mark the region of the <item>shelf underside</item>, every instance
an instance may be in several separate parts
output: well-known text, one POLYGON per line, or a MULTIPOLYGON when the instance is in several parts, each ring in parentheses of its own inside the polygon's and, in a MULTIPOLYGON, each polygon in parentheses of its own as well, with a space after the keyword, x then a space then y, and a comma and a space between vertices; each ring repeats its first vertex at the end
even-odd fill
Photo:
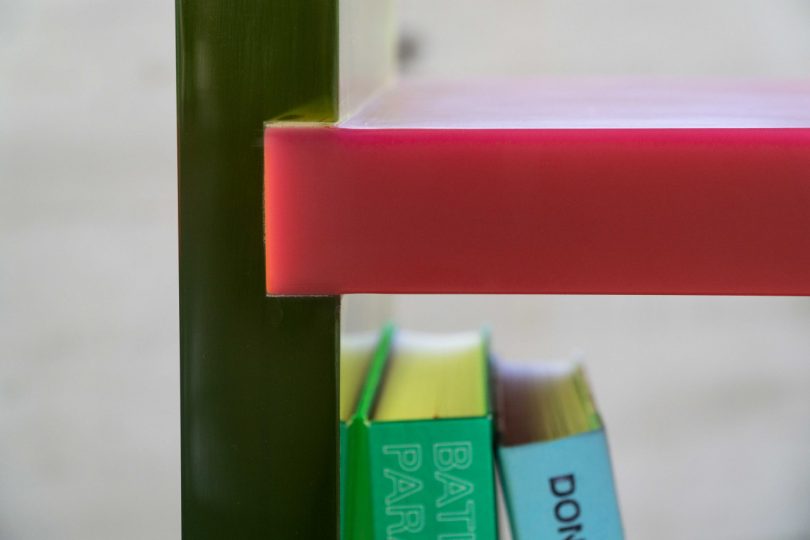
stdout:
POLYGON ((612 81, 405 85, 384 94, 338 126, 270 125, 265 131, 265 226, 267 286, 269 294, 292 295, 363 293, 538 293, 810 295, 810 86, 798 84, 677 83, 612 81))

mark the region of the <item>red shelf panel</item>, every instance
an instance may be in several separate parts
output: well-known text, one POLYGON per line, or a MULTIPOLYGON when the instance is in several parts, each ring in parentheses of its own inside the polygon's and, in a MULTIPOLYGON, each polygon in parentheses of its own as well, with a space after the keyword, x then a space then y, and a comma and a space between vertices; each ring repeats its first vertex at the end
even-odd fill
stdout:
POLYGON ((265 133, 265 206, 267 289, 270 294, 293 295, 362 293, 546 293, 810 295, 810 128, 681 128, 579 129, 537 128, 454 129, 288 126, 268 128, 265 133))

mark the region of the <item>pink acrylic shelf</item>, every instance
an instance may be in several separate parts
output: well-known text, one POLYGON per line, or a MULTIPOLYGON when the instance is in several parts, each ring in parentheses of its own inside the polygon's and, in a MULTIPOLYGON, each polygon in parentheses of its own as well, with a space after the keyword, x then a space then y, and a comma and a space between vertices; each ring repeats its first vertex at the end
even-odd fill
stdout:
POLYGON ((268 293, 285 295, 365 293, 562 293, 810 295, 810 83, 611 80, 494 81, 403 84, 378 96, 357 114, 333 126, 269 124, 265 132, 265 214, 268 293))

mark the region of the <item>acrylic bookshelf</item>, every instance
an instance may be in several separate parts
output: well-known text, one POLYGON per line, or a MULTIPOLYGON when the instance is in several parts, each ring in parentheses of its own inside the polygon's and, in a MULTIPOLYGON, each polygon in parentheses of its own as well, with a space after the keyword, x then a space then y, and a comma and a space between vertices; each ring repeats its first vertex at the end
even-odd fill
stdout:
POLYGON ((380 92, 354 114, 331 126, 271 121, 265 131, 265 226, 267 287, 270 294, 425 293, 596 294, 809 294, 810 282, 810 83, 622 79, 533 79, 438 82, 400 82, 380 92))
POLYGON ((810 295, 810 110, 806 85, 755 85, 740 89, 685 84, 680 100, 668 101, 674 83, 598 82, 559 87, 546 96, 530 83, 505 83, 495 92, 485 87, 406 89, 406 95, 455 96, 452 104, 402 99, 402 86, 378 93, 390 77, 393 39, 388 3, 380 0, 272 2, 263 1, 177 0, 178 143, 180 260, 182 524, 184 539, 338 538, 337 354, 340 328, 340 294, 363 292, 545 293, 810 295), (628 88, 642 89, 656 113, 609 98, 626 94, 628 88), (501 105, 494 116, 480 105, 493 93, 504 103, 524 103, 505 116, 501 105), (556 181, 535 179, 539 159, 561 174, 556 181), (466 178, 465 186, 435 186, 435 169, 452 179, 466 178), (468 115, 439 119, 442 113, 455 107, 468 115), (583 118, 578 104, 591 103, 593 112, 583 118))

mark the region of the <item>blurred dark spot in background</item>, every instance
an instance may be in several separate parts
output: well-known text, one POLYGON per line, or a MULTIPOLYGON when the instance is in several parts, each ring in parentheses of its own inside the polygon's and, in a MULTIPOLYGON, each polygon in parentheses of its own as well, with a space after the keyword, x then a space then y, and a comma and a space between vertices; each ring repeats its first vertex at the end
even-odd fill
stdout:
POLYGON ((418 62, 422 54, 424 46, 424 39, 411 29, 403 28, 398 39, 397 50, 398 68, 401 73, 406 75, 412 72, 414 67, 418 62))

